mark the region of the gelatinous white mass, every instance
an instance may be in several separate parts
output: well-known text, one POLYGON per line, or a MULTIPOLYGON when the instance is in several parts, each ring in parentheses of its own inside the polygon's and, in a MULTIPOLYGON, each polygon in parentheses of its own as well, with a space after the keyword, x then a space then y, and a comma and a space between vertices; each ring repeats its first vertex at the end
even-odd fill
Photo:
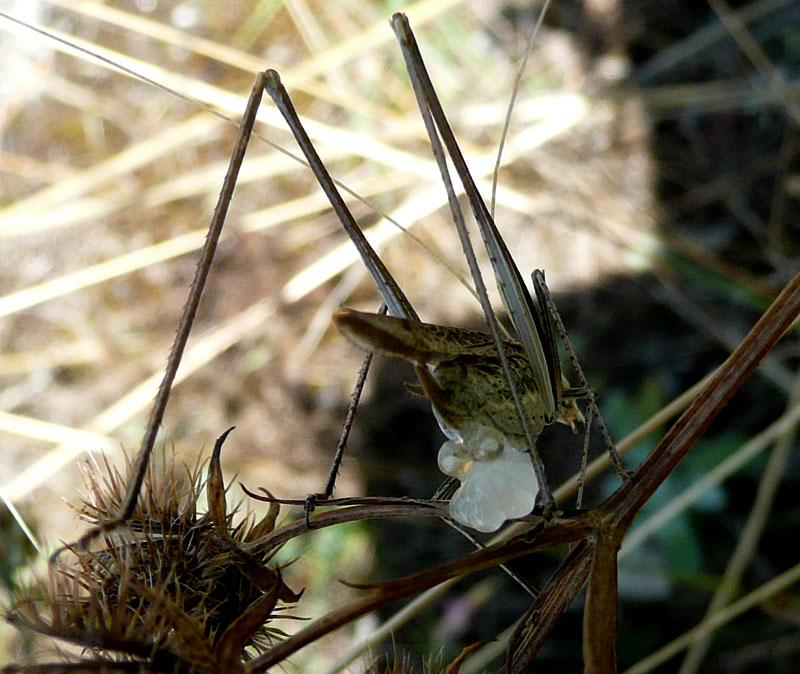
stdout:
POLYGON ((506 436, 496 429, 483 425, 475 424, 456 430, 449 428, 444 432, 450 439, 442 445, 438 457, 439 468, 447 475, 458 478, 462 483, 450 502, 450 514, 459 522, 482 532, 491 532, 497 530, 505 520, 523 517, 532 511, 538 491, 538 484, 529 454, 511 444, 506 436))

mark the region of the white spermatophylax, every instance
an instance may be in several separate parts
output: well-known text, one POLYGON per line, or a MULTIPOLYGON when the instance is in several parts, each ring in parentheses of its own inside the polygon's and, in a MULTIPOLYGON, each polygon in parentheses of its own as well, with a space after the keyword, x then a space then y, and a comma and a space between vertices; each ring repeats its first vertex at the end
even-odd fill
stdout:
POLYGON ((507 520, 522 517, 530 513, 533 508, 538 491, 538 485, 529 454, 512 445, 504 434, 494 428, 480 424, 472 424, 458 431, 448 426, 439 418, 440 426, 449 439, 441 447, 438 456, 438 465, 444 473, 461 481, 461 485, 450 500, 450 515, 459 522, 482 532, 494 532, 507 520))

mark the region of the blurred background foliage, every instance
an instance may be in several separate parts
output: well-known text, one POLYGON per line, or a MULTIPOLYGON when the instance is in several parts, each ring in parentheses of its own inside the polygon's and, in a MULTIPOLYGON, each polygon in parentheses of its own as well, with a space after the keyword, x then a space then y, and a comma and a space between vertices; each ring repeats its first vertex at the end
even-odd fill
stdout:
MULTIPOLYGON (((522 271, 542 267, 614 437, 621 438, 719 364, 797 267, 800 6, 788 0, 704 1, 553 0, 526 71, 500 176, 496 219, 522 271)), ((73 54, 1 17, 0 160, 0 422, 2 491, 48 550, 80 531, 61 499, 76 500, 77 464, 90 451, 136 451, 152 393, 168 350, 236 130, 191 102, 73 54)), ((397 9, 408 11, 432 76, 474 172, 490 175, 516 70, 541 6, 519 0, 392 2, 153 0, 106 2, 3 0, 1 10, 45 27, 108 57, 236 119, 257 68, 278 68, 301 113, 318 123, 310 133, 334 175, 410 227, 443 260, 464 274, 457 239, 442 206, 445 193, 422 199, 434 185, 423 132, 388 18, 397 9)), ((174 390, 162 438, 191 464, 227 426, 237 426, 222 455, 226 476, 296 499, 321 489, 361 356, 328 327, 330 312, 341 303, 374 310, 379 300, 362 272, 331 254, 345 241, 307 171, 255 139, 188 354, 186 377, 174 390)), ((620 566, 620 660, 623 671, 698 624, 747 530, 740 597, 796 565, 798 453, 792 435, 744 455, 742 450, 790 407, 798 353, 796 337, 789 334, 647 507, 620 566), (695 488, 691 502, 669 511, 695 488)), ((426 404, 404 390, 414 373, 398 363, 377 360, 336 494, 429 496, 441 478, 434 459, 442 438, 426 404)), ((391 578, 469 550, 469 544, 438 522, 355 525, 314 533, 284 549, 291 586, 308 588, 296 614, 315 617, 355 593, 336 581, 391 578)), ((440 649, 451 659, 466 645, 507 631, 529 602, 510 580, 495 570, 470 579, 370 653, 410 651, 412 665, 440 649)), ((634 671, 794 672, 800 646, 795 588, 764 600, 723 627, 695 665, 677 658, 634 671)), ((415 243, 394 233, 374 211, 354 201, 354 213, 364 227, 379 224, 387 263, 426 321, 480 327, 479 308, 448 271, 415 243)), ((536 671, 580 671, 580 607, 574 606, 540 654, 536 671)), ((3 510, 0 575, 8 590, 42 564, 12 518, 3 510)), ((337 632, 295 658, 295 671, 322 672, 390 612, 337 632)), ((548 429, 540 441, 552 482, 557 485, 580 466, 580 441, 564 429, 548 429)), ((536 584, 544 581, 558 559, 521 560, 516 569, 536 584)), ((30 646, 5 627, 0 628, 0 661, 20 657, 30 646)), ((294 147, 281 122, 267 121, 258 132, 292 152, 294 147)), ((587 505, 601 501, 617 484, 613 477, 589 486, 587 505)), ((625 460, 632 467, 654 446, 663 429, 642 441, 625 460)), ((593 436, 591 456, 603 450, 593 436)))

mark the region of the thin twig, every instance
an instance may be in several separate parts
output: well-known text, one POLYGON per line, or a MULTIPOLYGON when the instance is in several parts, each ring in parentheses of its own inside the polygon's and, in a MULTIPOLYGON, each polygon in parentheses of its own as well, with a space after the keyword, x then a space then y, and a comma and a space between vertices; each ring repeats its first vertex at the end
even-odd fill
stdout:
MULTIPOLYGON (((790 426, 781 436, 770 454, 767 464, 761 476, 755 498, 746 522, 738 536, 736 545, 730 557, 720 583, 707 607, 703 620, 707 621, 729 604, 741 588, 742 576, 758 549, 759 540, 766 526, 769 515, 789 457, 794 447, 798 432, 796 426, 790 426)), ((696 674, 711 645, 714 633, 711 629, 707 634, 692 643, 679 670, 679 674, 696 674)), ((793 393, 787 405, 787 411, 800 402, 800 375, 796 375, 793 393)))

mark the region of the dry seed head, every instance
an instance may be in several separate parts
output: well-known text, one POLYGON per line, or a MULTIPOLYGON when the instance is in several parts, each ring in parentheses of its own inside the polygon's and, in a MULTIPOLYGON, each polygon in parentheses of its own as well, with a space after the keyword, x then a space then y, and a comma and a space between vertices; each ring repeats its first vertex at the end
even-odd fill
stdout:
MULTIPOLYGON (((266 566, 275 550, 254 556, 241 546, 274 528, 273 511, 258 523, 247 517, 233 527, 234 511, 226 511, 224 489, 212 489, 213 484, 222 485, 219 457, 222 437, 218 442, 205 479, 199 464, 191 468, 176 462, 173 454, 166 452, 149 467, 137 505, 129 521, 103 538, 100 544, 87 551, 70 545, 51 563, 46 581, 22 591, 6 618, 15 625, 82 647, 79 655, 71 657, 71 662, 103 663, 106 671, 129 669, 131 661, 139 663, 141 672, 234 672, 242 669, 242 663, 284 635, 280 630, 267 624, 280 609, 277 602, 294 603, 299 597, 283 583, 279 569, 266 566), (206 489, 210 500, 208 513, 199 513, 198 500, 206 489)), ((85 493, 77 511, 94 525, 115 517, 124 498, 128 479, 105 462, 103 468, 84 467, 85 493)), ((6 671, 26 671, 25 664, 6 671)))
MULTIPOLYGON (((451 671, 445 664, 441 652, 426 659, 419 667, 414 667, 410 654, 396 648, 393 654, 385 654, 372 660, 366 667, 363 674, 413 674, 417 672, 424 674, 444 674, 451 671)), ((458 669, 453 669, 451 674, 458 674, 458 669)))

